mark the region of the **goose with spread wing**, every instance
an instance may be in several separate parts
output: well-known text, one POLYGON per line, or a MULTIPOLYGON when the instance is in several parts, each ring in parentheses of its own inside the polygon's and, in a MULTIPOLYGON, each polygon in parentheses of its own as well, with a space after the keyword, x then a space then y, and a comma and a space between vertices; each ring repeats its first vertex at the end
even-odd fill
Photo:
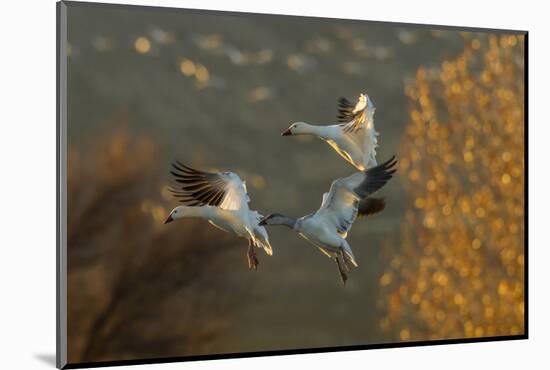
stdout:
POLYGON ((292 229, 305 239, 317 247, 326 255, 335 260, 343 283, 347 281, 347 272, 351 271, 351 266, 358 266, 351 248, 346 239, 348 233, 357 216, 364 216, 380 212, 385 208, 385 199, 371 197, 371 195, 384 186, 395 172, 397 162, 394 156, 387 161, 366 171, 357 172, 347 177, 337 179, 332 184, 329 192, 323 195, 321 207, 315 213, 296 219, 280 214, 271 214, 263 218, 258 224, 263 225, 283 225, 292 229))
POLYGON ((362 171, 377 165, 376 159, 377 137, 379 134, 375 130, 373 117, 375 112, 375 107, 368 95, 360 94, 357 102, 353 103, 345 98, 340 98, 339 103, 339 107, 338 124, 328 125, 314 125, 303 122, 295 122, 286 130, 282 134, 282 136, 301 135, 313 135, 325 141, 343 158, 359 170, 362 171))
POLYGON ((256 211, 250 210, 248 204, 250 200, 247 192, 246 185, 237 174, 230 172, 206 172, 194 169, 176 161, 171 172, 178 185, 168 188, 184 205, 174 208, 166 220, 164 224, 183 218, 202 218, 221 230, 233 233, 249 241, 247 256, 250 269, 257 269, 258 261, 253 246, 263 248, 267 255, 272 255, 272 250, 266 229, 258 223, 264 217, 256 211))

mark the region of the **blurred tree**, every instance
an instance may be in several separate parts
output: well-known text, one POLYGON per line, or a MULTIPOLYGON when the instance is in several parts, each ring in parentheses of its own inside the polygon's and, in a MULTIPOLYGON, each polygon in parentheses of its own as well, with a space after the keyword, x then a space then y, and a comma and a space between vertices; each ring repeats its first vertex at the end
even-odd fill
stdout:
POLYGON ((69 362, 81 362, 162 357, 204 353, 215 338, 229 327, 232 317, 232 307, 243 299, 249 287, 247 280, 237 280, 232 272, 235 263, 227 263, 228 253, 242 251, 242 243, 228 234, 217 231, 204 222, 181 222, 175 227, 162 224, 170 209, 163 205, 162 181, 155 168, 155 146, 146 138, 131 138, 124 129, 93 142, 83 154, 72 147, 69 153, 68 168, 68 330, 69 362), (234 244, 237 248, 226 248, 234 244))
POLYGON ((467 46, 458 58, 444 62, 439 70, 419 69, 414 82, 407 86, 406 91, 411 103, 409 124, 401 146, 400 174, 412 205, 407 212, 400 247, 389 247, 388 266, 380 279, 382 298, 379 303, 387 313, 380 326, 399 340, 416 340, 520 334, 524 332, 524 60, 524 36, 502 35, 476 39, 465 33, 467 46))

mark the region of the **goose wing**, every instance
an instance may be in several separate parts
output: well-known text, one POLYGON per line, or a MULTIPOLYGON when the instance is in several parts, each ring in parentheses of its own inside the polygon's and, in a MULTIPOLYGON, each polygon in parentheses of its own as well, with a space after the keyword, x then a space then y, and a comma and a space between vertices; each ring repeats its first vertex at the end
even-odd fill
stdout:
POLYGON ((368 203, 364 200, 385 185, 395 172, 397 162, 394 156, 387 161, 364 172, 358 172, 350 176, 338 179, 333 182, 329 192, 323 195, 323 201, 321 207, 317 213, 321 217, 332 226, 345 238, 356 218, 358 213, 365 214, 373 213, 382 209, 384 203, 380 200, 368 203))
POLYGON ((249 199, 245 183, 241 180, 239 176, 232 172, 208 172, 196 170, 177 161, 172 164, 172 169, 170 172, 173 176, 177 184, 169 188, 169 189, 175 197, 179 198, 181 202, 191 206, 200 206, 207 205, 219 207, 228 210, 238 210, 244 207, 248 208, 249 199))
POLYGON ((354 103, 343 97, 339 99, 338 116, 338 120, 344 134, 358 147, 362 150, 365 169, 376 165, 376 149, 378 146, 378 141, 377 137, 379 134, 375 130, 373 117, 375 110, 374 104, 366 94, 361 94, 355 103, 354 103))
POLYGON ((353 102, 344 97, 339 98, 338 103, 338 122, 345 124, 352 122, 364 121, 364 110, 366 106, 366 95, 361 94, 357 102, 353 102))

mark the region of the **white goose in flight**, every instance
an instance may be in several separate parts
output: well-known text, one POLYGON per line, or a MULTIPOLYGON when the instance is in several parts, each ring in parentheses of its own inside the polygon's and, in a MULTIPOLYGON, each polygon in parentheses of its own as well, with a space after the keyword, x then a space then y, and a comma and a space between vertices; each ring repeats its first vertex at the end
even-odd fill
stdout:
POLYGON ((286 130, 282 134, 282 136, 299 135, 313 135, 325 141, 341 156, 359 170, 362 171, 377 165, 376 159, 377 137, 379 134, 375 131, 373 116, 375 112, 375 108, 373 103, 367 95, 361 94, 355 104, 349 101, 345 98, 340 98, 339 103, 339 111, 338 120, 339 124, 329 125, 313 125, 303 122, 295 122, 286 130))
POLYGON ((279 214, 271 214, 265 217, 260 221, 259 225, 283 225, 289 227, 318 248, 329 257, 335 259, 343 284, 347 279, 347 274, 351 269, 351 265, 358 266, 350 246, 346 240, 347 234, 358 215, 365 216, 382 211, 386 205, 384 199, 369 197, 375 192, 385 185, 396 170, 395 166, 397 162, 394 156, 387 161, 366 171, 356 173, 350 176, 338 179, 333 182, 328 193, 323 194, 322 203, 319 209, 314 213, 296 219, 279 214))
POLYGON ((196 170, 176 161, 171 172, 178 184, 176 188, 170 187, 170 191, 186 205, 176 207, 172 210, 164 224, 183 218, 199 218, 206 219, 210 223, 220 229, 228 232, 232 232, 238 236, 247 239, 249 243, 247 256, 250 269, 257 269, 258 261, 253 246, 263 248, 267 255, 272 255, 272 250, 266 229, 258 224, 263 216, 256 211, 250 210, 248 204, 250 199, 247 193, 246 185, 237 174, 230 172, 213 173, 196 170))

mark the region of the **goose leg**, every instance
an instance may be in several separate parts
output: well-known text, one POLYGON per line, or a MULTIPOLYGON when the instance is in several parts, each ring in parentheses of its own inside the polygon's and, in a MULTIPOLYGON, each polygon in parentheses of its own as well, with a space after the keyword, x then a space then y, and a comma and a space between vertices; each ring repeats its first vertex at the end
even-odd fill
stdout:
POLYGON ((259 263, 258 259, 257 259, 253 244, 251 240, 249 239, 248 251, 247 253, 249 269, 257 270, 257 267, 259 263))
POLYGON ((338 270, 343 284, 345 285, 348 278, 346 272, 345 272, 339 257, 337 254, 334 258, 338 267, 338 270))
POLYGON ((342 257, 343 263, 344 261, 344 266, 346 270, 348 273, 351 272, 351 267, 352 269, 351 262, 349 259, 349 258, 343 250, 340 250, 340 253, 342 257))

